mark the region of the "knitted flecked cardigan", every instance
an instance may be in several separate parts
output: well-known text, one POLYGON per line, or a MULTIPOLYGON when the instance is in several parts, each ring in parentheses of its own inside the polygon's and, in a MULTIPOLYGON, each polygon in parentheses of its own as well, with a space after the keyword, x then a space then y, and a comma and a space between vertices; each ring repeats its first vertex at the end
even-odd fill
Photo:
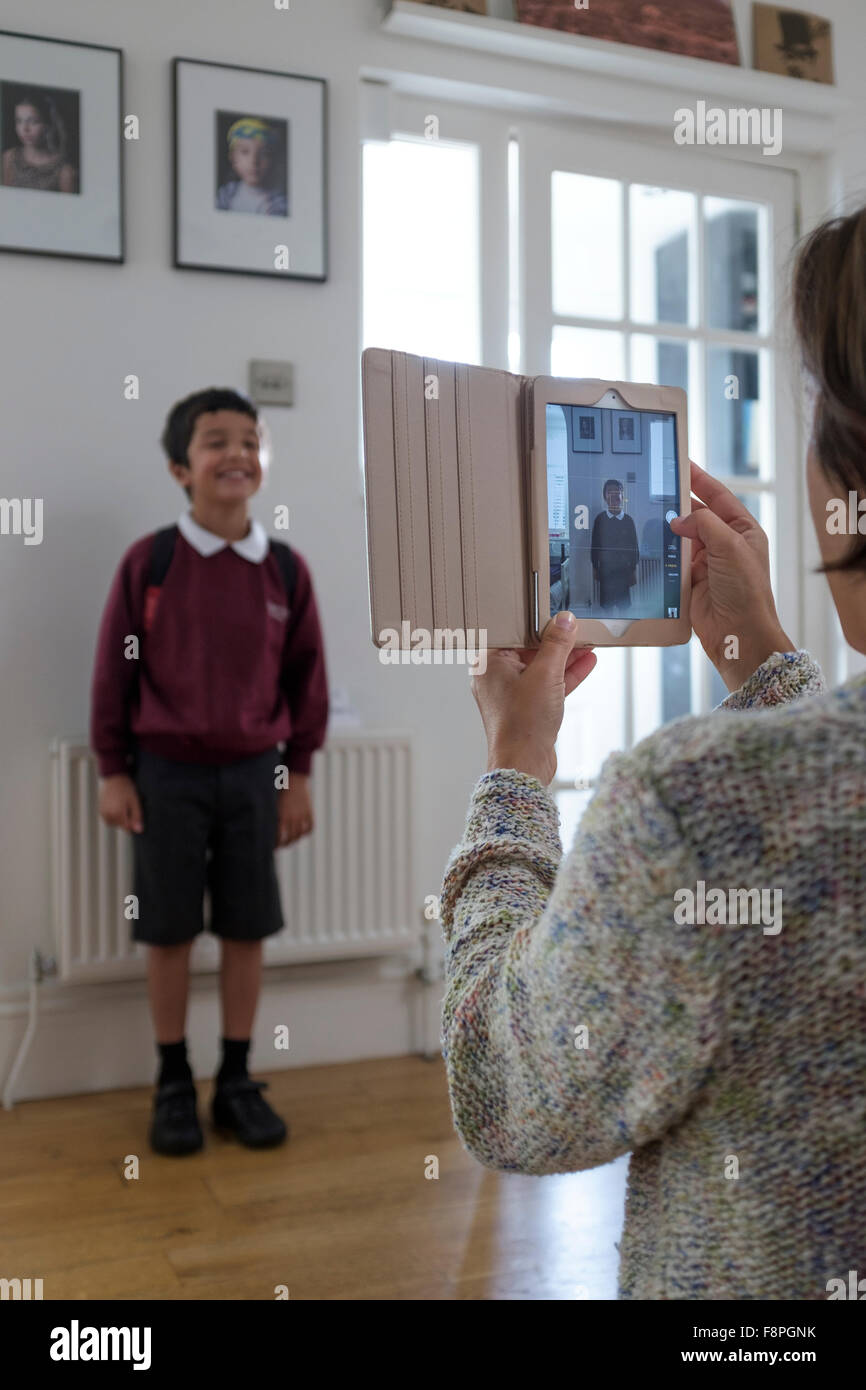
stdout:
POLYGON ((806 652, 776 653, 713 712, 668 723, 634 748, 607 758, 570 850, 563 857, 556 804, 538 779, 509 769, 482 775, 471 796, 464 837, 449 856, 440 896, 446 971, 441 1040, 455 1127, 463 1147, 486 1167, 536 1176, 589 1169, 631 1152, 617 1294, 621 1299, 827 1299, 829 1281, 866 1271, 866 676, 827 693, 821 670, 806 652), (678 889, 700 893, 716 889, 781 889, 781 930, 768 930, 741 910, 738 925, 675 923, 678 889))

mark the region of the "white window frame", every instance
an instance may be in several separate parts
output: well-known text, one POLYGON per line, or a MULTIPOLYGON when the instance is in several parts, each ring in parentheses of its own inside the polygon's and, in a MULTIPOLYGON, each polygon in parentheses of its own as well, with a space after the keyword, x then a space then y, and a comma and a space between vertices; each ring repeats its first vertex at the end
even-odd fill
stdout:
MULTIPOLYGON (((575 141, 573 131, 550 124, 521 120, 519 132, 521 183, 525 182, 521 236, 524 285, 521 341, 524 351, 522 370, 540 374, 550 372, 550 341, 554 323, 621 332, 625 336, 627 362, 631 334, 645 334, 697 344, 716 344, 759 352, 761 399, 772 407, 764 412, 762 455, 777 464, 759 477, 727 475, 721 480, 739 493, 768 493, 775 498, 777 535, 798 535, 796 458, 797 454, 797 425, 778 381, 780 344, 776 305, 785 301, 787 262, 795 237, 796 187, 790 172, 710 157, 681 148, 652 143, 650 159, 648 146, 592 130, 575 141), (775 275, 771 281, 766 262, 758 267, 761 293, 759 333, 709 329, 704 326, 703 276, 697 276, 697 326, 639 323, 627 317, 629 277, 629 182, 695 192, 699 199, 696 252, 703 262, 703 230, 699 200, 707 195, 765 204, 769 209, 768 247, 775 249, 775 275), (623 182, 622 282, 626 290, 624 318, 614 320, 553 314, 551 290, 550 179, 554 169, 619 179, 623 182)), ((689 440, 691 457, 705 465, 704 353, 690 352, 689 440)), ((776 596, 782 622, 798 629, 800 620, 797 565, 775 565, 776 596)))
MULTIPOLYGON (((818 556, 807 511, 804 475, 806 442, 803 436, 796 365, 791 342, 786 342, 776 320, 789 295, 790 251, 802 220, 807 227, 821 219, 830 208, 829 156, 787 154, 772 160, 746 147, 697 151, 673 145, 669 135, 575 117, 558 120, 511 109, 447 100, 437 94, 423 95, 388 86, 380 72, 376 82, 384 88, 391 136, 424 139, 425 117, 437 114, 441 138, 475 143, 479 153, 479 246, 481 273, 481 363, 508 369, 509 291, 508 197, 508 140, 513 135, 518 139, 520 188, 519 247, 521 370, 545 370, 552 316, 549 294, 550 254, 549 227, 538 226, 547 181, 552 167, 618 177, 771 205, 776 263, 773 290, 774 319, 767 333, 739 335, 745 346, 769 346, 775 355, 768 381, 762 377, 762 395, 772 406, 768 422, 776 466, 772 477, 729 479, 738 491, 760 491, 776 498, 776 535, 796 537, 795 557, 788 551, 777 555, 774 578, 782 625, 824 665, 829 679, 843 679, 852 664, 843 650, 826 581, 809 573, 818 556), (788 194, 778 192, 787 180, 788 194)), ((698 400, 690 401, 690 428, 702 427, 698 400)), ((663 327, 623 323, 623 331, 663 332, 663 327)), ((693 433, 692 454, 702 463, 702 444, 693 433)), ((722 332, 719 338, 732 343, 737 335, 722 332)), ((675 325, 670 336, 689 337, 675 325)), ((705 697, 709 684, 705 668, 702 677, 705 697)))
POLYGON ((423 98, 391 91, 387 105, 391 139, 408 139, 426 143, 425 124, 430 116, 437 117, 439 141, 474 145, 478 148, 479 180, 478 247, 480 271, 481 365, 508 368, 508 284, 509 250, 507 233, 508 198, 507 137, 508 121, 504 113, 474 106, 423 98))

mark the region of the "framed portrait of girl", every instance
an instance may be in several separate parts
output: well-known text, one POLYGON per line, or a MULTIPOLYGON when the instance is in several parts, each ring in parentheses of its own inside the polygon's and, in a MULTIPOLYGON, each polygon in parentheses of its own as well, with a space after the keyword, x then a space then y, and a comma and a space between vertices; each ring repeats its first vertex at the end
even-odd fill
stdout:
POLYGON ((0 31, 0 250, 110 261, 124 261, 122 122, 123 52, 116 48, 0 31))

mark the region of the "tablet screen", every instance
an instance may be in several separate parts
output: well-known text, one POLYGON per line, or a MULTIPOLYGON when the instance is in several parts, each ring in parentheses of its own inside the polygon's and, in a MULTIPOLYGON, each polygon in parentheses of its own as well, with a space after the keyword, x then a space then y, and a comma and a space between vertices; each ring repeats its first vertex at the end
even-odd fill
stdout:
POLYGON ((580 618, 608 619, 615 618, 644 619, 679 618, 681 541, 668 524, 680 511, 676 416, 673 412, 546 404, 546 432, 551 615, 566 608, 580 618))

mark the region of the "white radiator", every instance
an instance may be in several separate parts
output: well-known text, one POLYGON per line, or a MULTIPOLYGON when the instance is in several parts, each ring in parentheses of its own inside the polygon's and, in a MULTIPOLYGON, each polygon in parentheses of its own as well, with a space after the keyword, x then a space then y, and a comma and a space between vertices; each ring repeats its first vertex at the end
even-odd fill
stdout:
MULTIPOLYGON (((376 955, 404 950, 421 936, 420 912, 413 910, 411 745, 408 735, 362 731, 334 735, 313 757, 311 785, 315 824, 312 834, 276 852, 285 928, 265 941, 265 963, 276 964, 376 955)), ((124 916, 124 899, 133 892, 131 836, 105 826, 97 814, 97 767, 85 740, 56 740, 52 746, 52 884, 59 976, 71 982, 141 977, 146 969, 146 947, 131 942, 131 922, 124 916)), ((218 958, 217 942, 206 932, 199 939, 191 961, 193 970, 212 970, 218 958)))

